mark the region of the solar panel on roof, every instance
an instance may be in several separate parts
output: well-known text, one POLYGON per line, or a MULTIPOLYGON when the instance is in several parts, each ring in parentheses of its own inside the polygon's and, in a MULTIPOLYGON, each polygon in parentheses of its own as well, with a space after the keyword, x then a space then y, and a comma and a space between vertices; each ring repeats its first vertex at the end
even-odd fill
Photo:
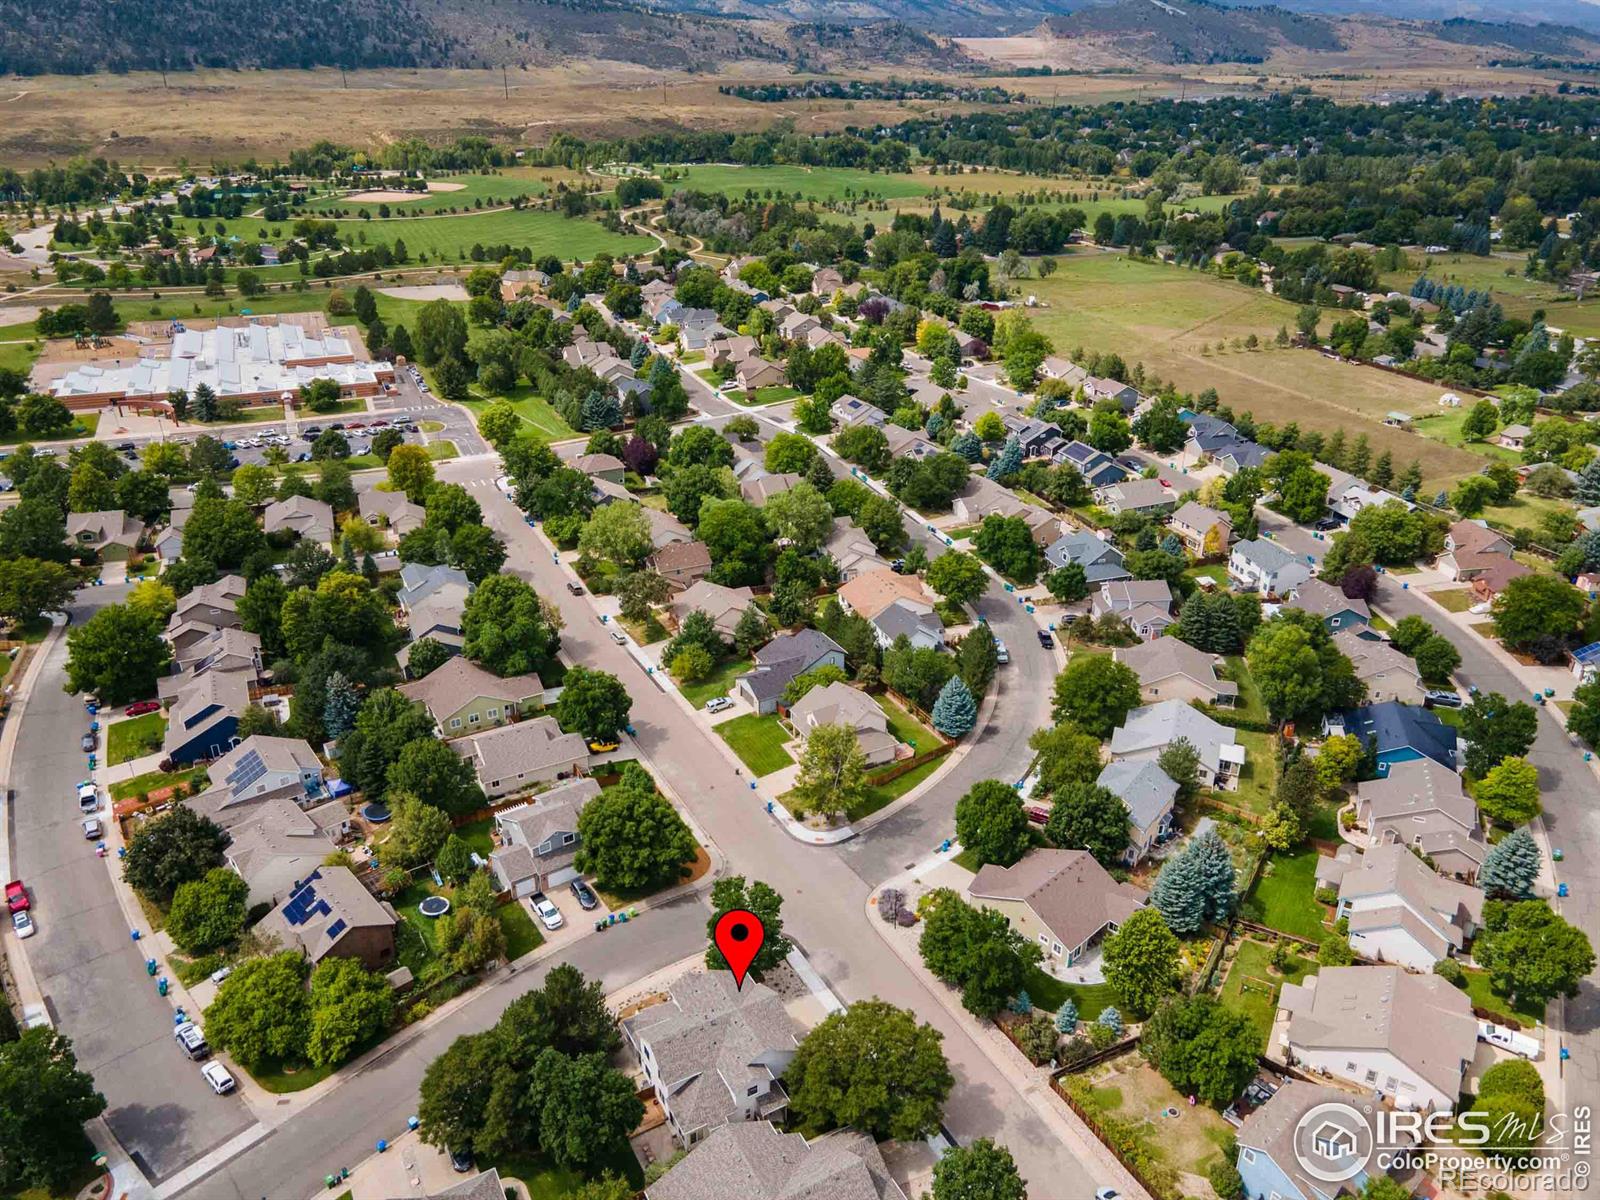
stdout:
POLYGON ((266 767, 258 751, 252 750, 243 757, 230 774, 226 777, 225 782, 236 792, 241 790, 260 779, 266 773, 266 767))
POLYGON ((337 938, 347 927, 347 923, 341 918, 332 923, 327 929, 326 934, 330 940, 337 938))

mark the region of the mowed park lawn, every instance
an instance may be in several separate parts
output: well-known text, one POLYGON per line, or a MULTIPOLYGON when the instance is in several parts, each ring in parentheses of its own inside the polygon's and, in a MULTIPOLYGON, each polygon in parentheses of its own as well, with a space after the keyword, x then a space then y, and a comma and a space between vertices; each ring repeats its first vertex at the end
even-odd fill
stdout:
MULTIPOLYGON (((1035 327, 1052 339, 1059 354, 1077 347, 1116 352, 1191 393, 1215 386, 1225 404, 1250 409, 1257 419, 1330 433, 1337 428, 1367 433, 1374 455, 1390 450, 1398 464, 1421 459, 1426 492, 1481 469, 1479 456, 1380 422, 1392 409, 1418 415, 1436 410, 1442 387, 1356 364, 1337 362, 1307 350, 1216 351, 1217 343, 1254 334, 1269 346, 1280 326, 1294 330, 1297 306, 1262 291, 1186 268, 1103 253, 1062 257, 1057 271, 1046 279, 1029 279, 1027 287, 1044 305, 1031 314, 1035 327)), ((1323 315, 1328 328, 1337 315, 1331 309, 1323 315)))
POLYGON ((106 726, 106 758, 109 767, 161 750, 167 723, 165 712, 152 712, 138 717, 121 720, 106 726))
POLYGON ((317 215, 342 210, 371 211, 375 218, 380 204, 386 204, 391 212, 432 213, 455 208, 472 210, 479 199, 487 207, 499 207, 519 196, 542 196, 548 190, 546 184, 525 174, 468 174, 433 177, 430 182, 449 189, 415 193, 407 200, 363 201, 350 198, 368 191, 391 191, 391 187, 381 180, 373 181, 370 185, 353 189, 347 195, 321 195, 307 202, 306 211, 317 215))
POLYGON ((798 193, 805 199, 833 201, 870 196, 890 200, 925 196, 931 191, 932 176, 878 173, 860 169, 781 165, 754 167, 712 164, 670 167, 674 176, 683 176, 668 184, 668 190, 689 189, 739 198, 751 191, 764 196, 768 191, 789 195, 798 193))
MULTIPOLYGON (((411 260, 467 262, 471 246, 509 245, 529 248, 535 258, 551 253, 564 260, 586 260, 601 252, 623 255, 649 252, 657 245, 653 238, 612 233, 588 217, 571 218, 554 211, 526 208, 519 210, 504 209, 491 212, 388 219, 344 219, 334 221, 341 242, 354 248, 403 239, 411 260)), ((191 219, 174 219, 175 232, 214 233, 216 223, 191 219)), ((263 223, 257 220, 236 221, 239 236, 256 236, 263 223)))
POLYGON ((1283 982, 1301 983, 1307 975, 1315 972, 1317 964, 1313 959, 1292 953, 1286 971, 1280 973, 1270 966, 1271 947, 1251 938, 1240 943, 1219 995, 1225 1007, 1243 1014, 1260 1033, 1260 1050, 1265 1050, 1276 1010, 1277 997, 1283 982))
POLYGON ((776 714, 745 714, 715 726, 715 731, 734 751, 755 777, 763 777, 792 765, 794 760, 785 746, 793 738, 776 714))
POLYGON ((1319 855, 1316 849, 1307 847, 1292 852, 1272 854, 1258 881, 1240 909, 1246 919, 1280 931, 1320 943, 1327 932, 1323 922, 1327 909, 1315 900, 1315 872, 1319 855))

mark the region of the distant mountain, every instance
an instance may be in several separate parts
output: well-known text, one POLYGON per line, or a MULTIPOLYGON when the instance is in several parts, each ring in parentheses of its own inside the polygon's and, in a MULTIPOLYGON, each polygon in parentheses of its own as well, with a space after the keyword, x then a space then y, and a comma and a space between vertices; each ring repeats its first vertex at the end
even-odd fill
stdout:
POLYGON ((1115 3, 1092 5, 1066 15, 1049 17, 1040 29, 1048 37, 1113 42, 1119 54, 1129 59, 1164 64, 1262 61, 1276 50, 1288 47, 1310 52, 1332 52, 1346 48, 1332 19, 1295 13, 1279 7, 1231 8, 1201 0, 1119 0, 1115 3))
MULTIPOLYGON (((1591 35, 1600 33, 1600 5, 1583 0, 1409 0, 1400 11, 1390 0, 1276 0, 1281 7, 1297 12, 1342 16, 1350 15, 1444 22, 1463 19, 1492 24, 1503 23, 1578 27, 1591 35)), ((1218 0, 1229 7, 1251 7, 1255 0, 1218 0)))

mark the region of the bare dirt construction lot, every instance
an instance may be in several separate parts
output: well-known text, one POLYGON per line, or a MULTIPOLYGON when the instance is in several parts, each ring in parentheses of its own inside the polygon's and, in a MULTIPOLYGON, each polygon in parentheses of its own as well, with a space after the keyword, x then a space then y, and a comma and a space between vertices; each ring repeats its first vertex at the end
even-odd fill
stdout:
POLYGON ((1023 281, 1023 291, 1036 294, 1044 306, 1031 314, 1036 327, 1053 339, 1058 354, 1079 349, 1117 353, 1192 394, 1213 386, 1224 404, 1280 426, 1296 421, 1302 429, 1367 434, 1375 456, 1389 449, 1399 469, 1415 457, 1420 460, 1427 486, 1449 486, 1461 476, 1481 469, 1483 459, 1467 451, 1381 423, 1391 409, 1418 415, 1436 412, 1439 386, 1353 363, 1335 361, 1308 350, 1271 348, 1280 325, 1293 329, 1297 307, 1261 291, 1185 268, 1129 259, 1119 254, 1089 252, 1062 258, 1057 272, 1046 279, 1023 281), (1262 349, 1246 350, 1236 344, 1253 335, 1262 349))

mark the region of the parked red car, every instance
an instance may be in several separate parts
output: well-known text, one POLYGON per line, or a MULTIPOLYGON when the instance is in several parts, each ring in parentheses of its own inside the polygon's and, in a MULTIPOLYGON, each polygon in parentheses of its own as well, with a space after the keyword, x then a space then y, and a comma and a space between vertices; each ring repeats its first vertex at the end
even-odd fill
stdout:
POLYGON ((129 705, 125 710, 125 716, 134 717, 158 711, 161 706, 159 701, 153 700, 146 700, 129 705))
POLYGON ((14 880, 7 883, 5 890, 6 901, 10 912, 15 913, 27 910, 32 906, 27 890, 21 880, 14 880))

